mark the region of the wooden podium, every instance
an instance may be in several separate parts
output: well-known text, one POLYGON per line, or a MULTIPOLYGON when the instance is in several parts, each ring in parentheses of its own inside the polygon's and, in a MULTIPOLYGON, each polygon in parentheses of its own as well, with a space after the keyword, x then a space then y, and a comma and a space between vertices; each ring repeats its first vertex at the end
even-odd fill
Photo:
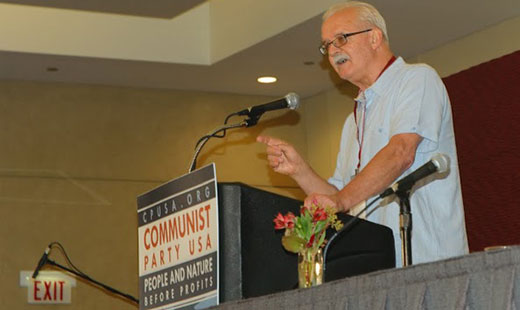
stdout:
MULTIPOLYGON (((273 219, 279 211, 284 214, 289 211, 298 214, 301 203, 300 201, 261 190, 239 183, 219 183, 217 187, 219 204, 220 302, 249 298, 279 292, 296 288, 298 283, 297 270, 297 255, 284 250, 280 242, 283 232, 274 230, 273 219)), ((326 262, 325 281, 329 281, 382 269, 395 268, 394 239, 390 228, 366 221, 360 220, 349 229, 336 238, 330 247, 326 262)), ((339 215, 343 222, 347 222, 350 216, 339 215)))

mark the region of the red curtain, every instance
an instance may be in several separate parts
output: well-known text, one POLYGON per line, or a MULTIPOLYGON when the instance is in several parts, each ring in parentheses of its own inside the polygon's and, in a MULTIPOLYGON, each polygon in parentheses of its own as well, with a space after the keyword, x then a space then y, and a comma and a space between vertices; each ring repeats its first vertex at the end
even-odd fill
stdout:
POLYGON ((452 104, 454 123, 457 145, 467 229, 470 251, 479 251, 488 246, 520 244, 520 50, 513 53, 471 68, 448 77, 444 79, 452 104))

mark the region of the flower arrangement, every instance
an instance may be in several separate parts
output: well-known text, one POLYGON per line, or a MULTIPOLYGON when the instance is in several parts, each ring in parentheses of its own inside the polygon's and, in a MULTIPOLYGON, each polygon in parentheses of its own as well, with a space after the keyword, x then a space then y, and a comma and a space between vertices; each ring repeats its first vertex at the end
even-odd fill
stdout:
POLYGON ((278 213, 273 221, 275 229, 285 229, 285 234, 282 238, 282 245, 288 252, 298 253, 305 251, 315 252, 324 246, 325 242, 325 232, 330 226, 336 230, 340 230, 343 225, 336 215, 335 209, 328 207, 324 207, 314 204, 309 207, 303 205, 300 209, 300 216, 295 216, 291 211, 284 215, 278 213))
POLYGON ((332 207, 324 207, 314 204, 309 207, 303 205, 300 209, 300 216, 295 216, 291 211, 284 215, 278 213, 274 220, 275 229, 285 229, 285 233, 282 239, 282 245, 288 252, 298 253, 298 274, 300 287, 308 287, 322 283, 323 269, 323 259, 321 249, 325 244, 326 228, 331 227, 339 231, 343 225, 338 219, 332 207))
POLYGON ((334 209, 331 207, 324 207, 314 204, 308 207, 303 205, 300 209, 300 216, 295 216, 291 211, 284 215, 278 213, 274 220, 275 229, 285 229, 285 233, 282 239, 282 246, 288 251, 295 253, 300 253, 303 251, 315 252, 324 246, 325 242, 326 228, 331 227, 339 231, 343 225, 338 219, 334 209))

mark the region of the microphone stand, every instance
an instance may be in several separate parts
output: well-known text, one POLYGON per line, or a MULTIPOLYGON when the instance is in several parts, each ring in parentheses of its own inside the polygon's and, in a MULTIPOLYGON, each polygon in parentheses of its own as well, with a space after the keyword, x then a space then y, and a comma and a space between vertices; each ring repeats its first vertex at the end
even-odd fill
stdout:
POLYGON ((326 268, 326 259, 329 247, 335 238, 345 231, 351 228, 357 221, 362 213, 367 211, 376 201, 389 195, 394 194, 399 198, 400 208, 400 233, 402 242, 401 246, 402 252, 402 260, 403 266, 408 266, 412 264, 412 246, 411 242, 412 222, 412 217, 409 197, 411 190, 411 185, 394 192, 392 188, 388 189, 369 203, 368 203, 366 207, 355 215, 344 225, 342 229, 338 231, 330 238, 325 247, 323 252, 324 272, 326 268))
POLYGON ((401 245, 402 257, 402 261, 403 267, 408 266, 412 264, 412 245, 411 241, 412 225, 412 218, 409 195, 410 197, 410 188, 405 190, 399 191, 394 192, 399 199, 400 209, 399 221, 400 223, 400 234, 402 243, 401 245))
POLYGON ((86 275, 82 273, 76 271, 72 269, 66 267, 50 259, 47 259, 46 263, 73 274, 87 281, 95 284, 105 289, 110 292, 120 296, 133 302, 137 304, 139 304, 139 300, 136 298, 128 294, 124 293, 121 292, 111 287, 93 279, 86 275))

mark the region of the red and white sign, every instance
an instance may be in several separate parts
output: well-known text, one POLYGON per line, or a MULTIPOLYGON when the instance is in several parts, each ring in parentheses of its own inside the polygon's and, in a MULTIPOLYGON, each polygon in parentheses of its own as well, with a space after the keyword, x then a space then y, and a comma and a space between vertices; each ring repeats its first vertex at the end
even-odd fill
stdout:
POLYGON ((140 310, 198 309, 202 309, 219 304, 218 288, 219 284, 218 263, 218 205, 215 166, 211 164, 160 186, 138 197, 139 278, 140 310))
POLYGON ((28 287, 28 303, 33 304, 71 304, 71 287, 76 287, 76 280, 73 278, 59 271, 40 271, 35 279, 32 278, 33 271, 20 271, 20 287, 28 287))

